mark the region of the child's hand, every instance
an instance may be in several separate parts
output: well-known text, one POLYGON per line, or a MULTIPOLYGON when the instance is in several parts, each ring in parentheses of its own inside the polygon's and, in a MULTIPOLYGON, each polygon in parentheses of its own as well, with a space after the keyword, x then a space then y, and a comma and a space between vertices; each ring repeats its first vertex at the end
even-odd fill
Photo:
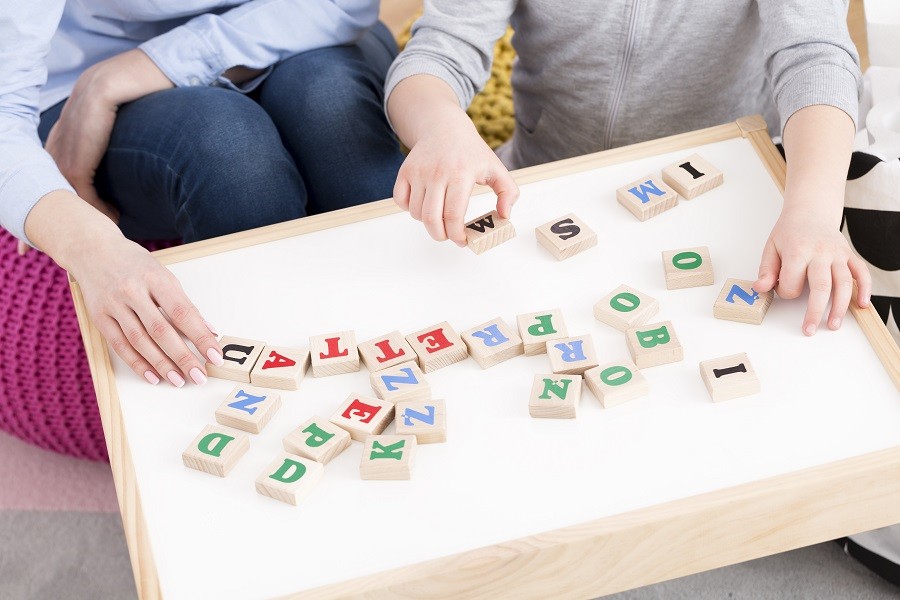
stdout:
POLYGON ((865 263, 853 251, 833 220, 822 217, 815 207, 807 209, 798 206, 785 208, 771 233, 764 249, 759 271, 759 278, 752 288, 760 293, 775 289, 781 298, 796 299, 802 292, 808 279, 810 291, 807 310, 802 327, 804 334, 813 336, 821 320, 831 296, 832 305, 827 322, 830 329, 835 330, 839 328, 851 299, 853 279, 859 287, 857 301, 860 308, 868 305, 871 292, 871 278, 865 263))
POLYGON ((460 112, 449 116, 442 124, 431 127, 431 133, 419 139, 400 169, 393 193, 394 200, 403 210, 408 210, 413 218, 423 222, 430 236, 438 241, 451 240, 461 247, 466 246, 465 217, 470 197, 475 184, 489 185, 497 195, 497 210, 502 217, 509 218, 511 208, 519 195, 518 187, 501 161, 480 137, 465 113, 460 112))

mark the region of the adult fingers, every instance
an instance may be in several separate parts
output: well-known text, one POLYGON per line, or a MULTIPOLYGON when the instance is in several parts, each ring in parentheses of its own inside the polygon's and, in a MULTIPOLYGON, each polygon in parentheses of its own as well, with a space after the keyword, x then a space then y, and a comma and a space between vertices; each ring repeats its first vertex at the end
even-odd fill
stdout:
POLYGON ((832 284, 832 304, 828 319, 828 326, 833 330, 837 330, 840 326, 844 317, 852 295, 852 284, 853 280, 847 262, 836 262, 831 266, 832 284))
MULTIPOLYGON (((152 344, 136 317, 132 314, 131 319, 126 321, 127 330, 123 328, 123 323, 107 314, 93 320, 114 351, 135 373, 154 385, 158 384, 160 380, 159 373, 167 373, 171 370, 171 366, 166 364, 165 357, 158 348, 150 348, 148 344, 152 344), (141 344, 150 356, 149 359, 132 344, 132 339, 141 344), (157 362, 162 369, 151 366, 151 361, 157 362)), ((175 381, 170 380, 171 384, 176 385, 175 381)))
POLYGON ((871 298, 872 281, 870 272, 865 262, 860 258, 854 254, 848 261, 848 266, 852 276, 856 280, 858 288, 857 297, 857 303, 859 307, 864 308, 869 305, 871 298))
POLYGON ((25 256, 31 248, 23 241, 17 241, 17 252, 19 256, 25 256))
POLYGON ((460 247, 466 247, 467 239, 465 231, 465 215, 472 190, 474 186, 474 181, 467 183, 463 181, 455 181, 450 183, 447 189, 443 212, 444 225, 447 236, 460 247))
POLYGON ((815 260, 809 264, 807 269, 810 291, 806 314, 804 318, 803 329, 804 334, 810 336, 814 334, 824 314, 832 289, 832 280, 831 265, 825 261, 815 260))
MULTIPOLYGON (((186 295, 177 279, 172 276, 169 281, 155 286, 151 290, 151 295, 177 331, 183 333, 194 345, 203 357, 211 363, 221 367, 224 363, 221 347, 211 326, 202 316, 199 311, 186 295)), ((192 376, 192 380, 199 384, 203 378, 192 376)))
MULTIPOLYGON (((199 385, 206 382, 206 377, 196 356, 187 346, 166 317, 155 304, 149 300, 137 303, 133 308, 141 324, 152 340, 177 367, 180 374, 190 378, 199 385)), ((143 354, 145 348, 132 341, 136 348, 143 354)), ((175 383, 171 376, 172 369, 166 372, 166 376, 175 383)))
POLYGON ((447 235, 444 223, 444 206, 446 190, 445 186, 441 184, 432 184, 426 190, 422 207, 422 221, 430 236, 437 241, 446 241, 447 235))
POLYGON ((770 238, 764 247, 759 268, 757 281, 752 286, 754 290, 760 293, 764 293, 773 289, 776 285, 778 281, 778 276, 781 269, 781 259, 775 246, 770 238))

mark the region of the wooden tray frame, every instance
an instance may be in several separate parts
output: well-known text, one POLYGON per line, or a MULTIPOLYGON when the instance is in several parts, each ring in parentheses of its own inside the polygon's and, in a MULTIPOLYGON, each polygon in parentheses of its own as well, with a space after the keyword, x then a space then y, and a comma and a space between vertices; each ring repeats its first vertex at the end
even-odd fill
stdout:
MULTIPOLYGON (((885 450, 568 527, 286 596, 283 599, 348 597, 427 597, 490 598, 498 596, 576 598, 596 597, 761 557, 900 522, 900 445, 885 450)), ((138 595, 143 600, 163 598, 151 549, 107 344, 88 318, 78 283, 70 284, 95 387, 138 595)), ((515 181, 523 184, 740 137, 748 139, 780 190, 784 191, 786 165, 770 139, 762 116, 749 116, 725 125, 515 171, 515 181)), ((399 212, 392 200, 386 200, 155 252, 155 256, 166 265, 399 212)), ((898 390, 900 386, 900 352, 874 308, 858 309, 853 303, 851 310, 898 390)))

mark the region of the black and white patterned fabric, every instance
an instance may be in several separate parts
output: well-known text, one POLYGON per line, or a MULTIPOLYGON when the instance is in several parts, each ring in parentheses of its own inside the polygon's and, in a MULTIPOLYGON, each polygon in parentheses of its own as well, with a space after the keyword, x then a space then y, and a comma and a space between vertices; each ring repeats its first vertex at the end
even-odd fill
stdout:
MULTIPOLYGON (((875 156, 862 152, 854 152, 846 186, 845 206, 842 231, 858 254, 867 262, 873 279, 872 302, 896 341, 900 345, 900 160, 885 161, 875 156)), ((900 524, 852 536, 842 541, 845 551, 886 579, 900 586, 900 524)))

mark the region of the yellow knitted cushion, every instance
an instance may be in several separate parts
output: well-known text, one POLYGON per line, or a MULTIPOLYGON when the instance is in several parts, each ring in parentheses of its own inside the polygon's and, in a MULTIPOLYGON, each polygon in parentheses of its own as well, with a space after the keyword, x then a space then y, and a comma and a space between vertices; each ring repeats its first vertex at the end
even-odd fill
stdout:
MULTIPOLYGON (((512 96, 511 77, 512 64, 515 57, 515 52, 511 44, 512 29, 507 29, 506 33, 495 45, 491 75, 484 88, 473 100, 467 112, 481 136, 492 149, 498 147, 512 136, 514 129, 514 113, 512 96)), ((419 15, 415 15, 406 25, 398 37, 398 45, 402 51, 410 37, 410 28, 419 15)))

